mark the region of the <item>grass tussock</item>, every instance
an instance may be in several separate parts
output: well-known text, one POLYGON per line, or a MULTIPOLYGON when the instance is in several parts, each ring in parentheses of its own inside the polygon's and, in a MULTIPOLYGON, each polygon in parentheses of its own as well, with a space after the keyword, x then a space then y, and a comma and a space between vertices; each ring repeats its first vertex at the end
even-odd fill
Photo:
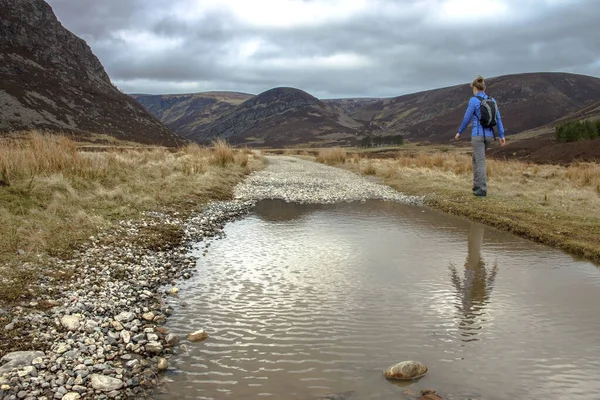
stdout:
POLYGON ((377 174, 377 170, 374 165, 373 162, 367 162, 365 166, 361 169, 361 173, 364 175, 375 175, 377 174))
MULTIPOLYGON (((0 281, 0 300, 18 295, 22 290, 10 291, 4 286, 16 282, 29 281, 29 275, 17 268, 26 260, 39 260, 38 255, 66 256, 77 245, 100 229, 108 227, 122 219, 139 217, 143 211, 169 209, 180 211, 195 208, 208 200, 229 198, 235 185, 250 171, 263 165, 264 159, 232 148, 223 142, 217 142, 212 149, 192 144, 176 151, 158 147, 143 147, 90 152, 79 151, 76 144, 67 138, 30 132, 24 139, 0 139, 0 277, 11 277, 0 281)), ((166 236, 175 237, 179 233, 163 231, 157 238, 150 237, 150 247, 161 247, 166 236)))
POLYGON ((347 154, 345 150, 341 148, 337 147, 337 148, 326 149, 320 150, 316 158, 317 162, 323 163, 329 165, 344 164, 346 160, 347 154))
POLYGON ((465 216, 546 244, 560 248, 573 254, 600 262, 600 165, 596 163, 577 163, 569 166, 541 165, 515 161, 501 161, 488 158, 486 164, 488 175, 488 198, 475 198, 470 192, 473 180, 471 155, 451 152, 418 153, 408 154, 399 152, 395 158, 377 159, 359 159, 357 163, 348 163, 343 167, 359 173, 378 176, 386 183, 407 194, 424 195, 431 206, 448 212, 465 216))
POLYGON ((224 139, 219 139, 213 142, 213 154, 210 160, 212 164, 217 166, 224 167, 235 162, 235 155, 234 150, 224 139))

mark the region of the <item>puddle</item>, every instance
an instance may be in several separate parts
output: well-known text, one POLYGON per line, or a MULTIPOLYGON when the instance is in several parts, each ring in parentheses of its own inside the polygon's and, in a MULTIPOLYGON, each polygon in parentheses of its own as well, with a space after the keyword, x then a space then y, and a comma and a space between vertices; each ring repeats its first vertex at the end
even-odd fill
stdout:
POLYGON ((448 399, 591 399, 600 394, 600 320, 597 309, 600 302, 600 270, 590 263, 578 261, 563 253, 478 224, 419 207, 379 201, 331 205, 302 205, 277 201, 261 201, 249 217, 226 226, 226 238, 213 242, 207 255, 198 260, 199 273, 181 286, 180 298, 189 305, 173 314, 167 326, 177 335, 184 336, 192 330, 203 328, 212 336, 203 343, 187 344, 188 351, 171 358, 172 370, 157 399, 317 399, 333 393, 346 393, 346 399, 403 399, 406 385, 389 382, 382 377, 382 369, 399 361, 414 359, 427 363, 430 372, 410 389, 433 388, 448 399))

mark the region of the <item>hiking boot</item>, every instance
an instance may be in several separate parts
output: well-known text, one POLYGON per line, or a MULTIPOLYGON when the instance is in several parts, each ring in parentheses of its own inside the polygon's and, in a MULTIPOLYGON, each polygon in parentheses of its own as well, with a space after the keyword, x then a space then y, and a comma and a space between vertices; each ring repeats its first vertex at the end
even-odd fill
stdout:
POLYGON ((487 194, 487 192, 478 188, 476 189, 478 190, 474 190, 473 193, 475 196, 480 197, 485 197, 487 194))

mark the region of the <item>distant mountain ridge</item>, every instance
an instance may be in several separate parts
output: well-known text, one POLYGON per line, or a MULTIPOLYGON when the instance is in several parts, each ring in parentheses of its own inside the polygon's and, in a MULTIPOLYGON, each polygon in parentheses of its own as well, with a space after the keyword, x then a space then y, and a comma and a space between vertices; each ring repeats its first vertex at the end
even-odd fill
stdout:
POLYGON ((131 94, 132 97, 166 125, 184 137, 189 137, 228 111, 254 96, 246 93, 228 92, 201 92, 203 93, 181 94, 153 95, 143 94, 131 94))
MULTIPOLYGON (((497 100, 508 135, 539 127, 552 122, 600 100, 600 79, 590 76, 561 73, 529 73, 502 76, 485 80, 488 86, 486 92, 497 100)), ((418 141, 447 141, 456 131, 466 110, 467 103, 472 94, 468 84, 454 86, 406 95, 373 103, 350 115, 356 120, 367 121, 385 132, 398 132, 408 138, 418 141)))
MULTIPOLYGON (((191 139, 203 141, 222 136, 237 143, 280 146, 295 145, 305 143, 319 145, 354 145, 367 135, 402 135, 409 140, 419 142, 447 142, 454 136, 464 114, 471 91, 468 83, 390 98, 318 99, 298 89, 286 88, 276 88, 256 96, 249 95, 245 102, 235 105, 229 97, 237 94, 218 92, 226 105, 212 100, 211 106, 194 108, 193 102, 183 101, 186 108, 184 129, 176 127, 182 122, 176 118, 172 120, 164 116, 165 111, 171 118, 178 113, 163 109, 158 104, 147 107, 171 127, 191 139)), ((536 128, 573 114, 600 101, 600 79, 590 76, 562 73, 527 73, 501 76, 487 79, 488 93, 497 99, 508 135, 536 128)), ((175 109, 181 106, 175 101, 167 107, 175 109)), ((165 99, 173 100, 178 95, 165 95, 165 99)), ((198 98, 208 98, 208 94, 200 93, 198 98)))
POLYGON ((232 110, 228 111, 189 138, 199 141, 206 141, 216 137, 223 137, 234 143, 242 143, 258 145, 273 146, 296 144, 310 142, 321 142, 336 141, 349 137, 353 137, 357 129, 361 128, 363 124, 357 122, 341 111, 298 89, 285 87, 280 87, 269 90, 249 99, 232 110))
POLYGON ((182 142, 181 138, 150 114, 137 102, 113 86, 101 63, 86 43, 61 25, 50 6, 44 0, 0 0, 0 132, 5 134, 19 130, 39 129, 68 132, 77 135, 92 133, 108 134, 119 139, 172 146, 182 142))

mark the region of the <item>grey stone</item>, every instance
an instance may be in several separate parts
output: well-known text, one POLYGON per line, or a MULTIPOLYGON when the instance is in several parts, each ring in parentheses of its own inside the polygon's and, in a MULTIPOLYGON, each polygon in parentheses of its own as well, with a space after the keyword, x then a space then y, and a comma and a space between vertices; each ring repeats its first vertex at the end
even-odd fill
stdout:
POLYGON ((130 343, 131 339, 131 336, 129 332, 125 330, 124 330, 120 332, 120 334, 121 338, 125 344, 126 344, 130 343))
POLYGON ((81 399, 81 397, 80 393, 76 392, 69 392, 62 397, 62 400, 77 400, 81 399))
MULTIPOLYGON (((79 371, 75 371, 75 375, 77 375, 79 377, 83 378, 87 377, 90 373, 90 371, 86 370, 77 370, 79 371)), ((77 381, 73 382, 76 383, 77 381)))
POLYGON ((158 335, 157 335, 153 333, 149 333, 148 335, 147 333, 147 340, 150 342, 158 341, 159 338, 158 335))
POLYGON ((34 359, 45 356, 44 352, 34 351, 19 351, 15 352, 9 353, 0 359, 0 363, 4 363, 0 368, 0 375, 6 373, 10 372, 12 369, 30 365, 34 359))
POLYGON ((36 357, 36 358, 32 360, 31 364, 37 367, 37 368, 41 368, 44 366, 44 362, 42 357, 36 357))
POLYGON ((78 357, 80 353, 78 350, 71 350, 66 352, 62 355, 67 359, 74 359, 78 357))
POLYGON ((165 338, 166 343, 170 345, 171 346, 173 346, 177 344, 179 340, 178 339, 174 334, 169 333, 165 338))
POLYGON ((61 325, 66 329, 70 331, 77 331, 79 328, 80 324, 80 320, 78 316, 70 315, 66 315, 61 318, 61 325))
POLYGON ((118 331, 122 331, 124 328, 121 322, 117 321, 113 321, 111 324, 114 329, 118 331))
POLYGON ((95 332, 98 327, 99 326, 97 322, 93 320, 87 320, 85 324, 85 329, 87 333, 91 333, 95 332))
POLYGON ((150 322, 154 320, 155 316, 156 315, 152 312, 146 312, 148 313, 144 313, 142 316, 143 319, 150 322))
POLYGON ((75 384, 71 389, 79 393, 85 393, 87 390, 88 389, 84 386, 79 385, 75 384))
POLYGON ((36 377, 37 375, 37 369, 33 366, 29 365, 31 366, 26 366, 22 368, 22 369, 18 371, 18 376, 22 378, 28 376, 36 377))
POLYGON ((164 358, 160 358, 157 364, 157 367, 159 371, 163 371, 167 369, 168 369, 168 361, 164 358))
POLYGON ((94 374, 90 376, 91 385, 95 390, 99 390, 103 391, 108 392, 121 389, 123 385, 122 381, 118 379, 102 375, 94 374))
POLYGON ((145 334, 141 333, 136 335, 132 338, 135 343, 139 342, 145 339, 145 334))
POLYGON ((135 319, 135 315, 131 312, 122 312, 113 318, 119 322, 129 322, 135 319))
POLYGON ((163 346, 158 342, 154 341, 146 344, 145 348, 146 352, 153 354, 159 354, 162 352, 163 348, 163 346))

